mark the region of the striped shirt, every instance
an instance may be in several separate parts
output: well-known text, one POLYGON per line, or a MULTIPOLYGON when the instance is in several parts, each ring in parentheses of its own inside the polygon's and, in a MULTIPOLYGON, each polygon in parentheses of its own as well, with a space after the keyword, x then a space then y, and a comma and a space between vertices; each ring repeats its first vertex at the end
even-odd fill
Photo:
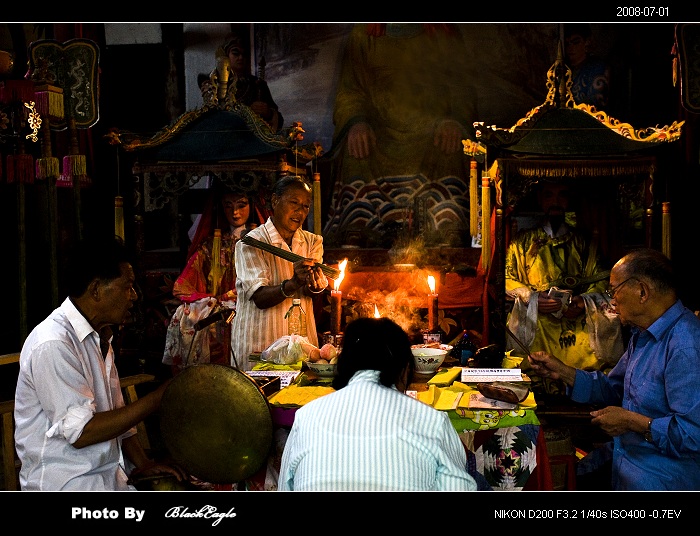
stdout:
POLYGON ((346 387, 317 399, 298 409, 282 457, 278 489, 286 491, 413 491, 476 490, 476 483, 467 471, 465 449, 446 413, 437 410, 398 391, 395 387, 387 388, 379 383, 379 371, 364 370, 356 373, 346 387))
MULTIPOLYGON (((262 286, 280 285, 283 281, 294 277, 293 263, 264 250, 243 244, 240 240, 236 245, 235 262, 237 277, 236 284, 237 296, 236 315, 232 323, 232 349, 240 370, 250 370, 249 357, 252 352, 261 352, 278 339, 288 334, 287 322, 284 316, 292 304, 292 298, 300 298, 302 307, 306 313, 309 342, 318 347, 318 340, 312 298, 303 293, 301 288, 289 298, 274 306, 266 309, 259 309, 251 298, 255 291, 262 286)), ((249 232, 247 236, 308 258, 314 258, 318 263, 323 261, 323 237, 299 228, 294 234, 291 249, 280 235, 269 217, 265 224, 249 232)))

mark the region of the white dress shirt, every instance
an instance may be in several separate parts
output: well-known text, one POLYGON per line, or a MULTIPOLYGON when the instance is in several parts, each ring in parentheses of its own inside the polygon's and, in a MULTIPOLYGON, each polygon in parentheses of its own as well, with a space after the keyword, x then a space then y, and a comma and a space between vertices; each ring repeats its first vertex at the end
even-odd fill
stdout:
POLYGON ((95 413, 123 407, 124 402, 111 344, 107 355, 103 358, 98 334, 67 297, 64 302, 31 331, 24 344, 20 356, 20 368, 15 397, 15 443, 18 456, 21 462, 20 483, 22 490, 122 490, 133 489, 127 482, 121 449, 121 439, 136 434, 136 428, 132 428, 120 438, 98 443, 78 449, 71 445, 81 436, 83 428, 95 413))

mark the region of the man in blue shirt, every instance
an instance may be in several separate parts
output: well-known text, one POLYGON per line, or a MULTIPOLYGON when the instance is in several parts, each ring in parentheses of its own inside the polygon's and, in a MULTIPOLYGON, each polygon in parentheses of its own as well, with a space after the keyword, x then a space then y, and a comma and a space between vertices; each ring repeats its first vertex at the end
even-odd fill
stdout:
POLYGON ((534 352, 529 359, 535 373, 548 378, 564 380, 572 401, 599 405, 603 408, 591 412, 592 422, 614 438, 612 474, 612 490, 700 490, 700 320, 678 299, 671 261, 660 252, 650 249, 633 250, 617 262, 612 270, 607 293, 622 323, 631 326, 631 335, 626 351, 608 375, 598 372, 586 372, 567 365, 545 352, 534 352))

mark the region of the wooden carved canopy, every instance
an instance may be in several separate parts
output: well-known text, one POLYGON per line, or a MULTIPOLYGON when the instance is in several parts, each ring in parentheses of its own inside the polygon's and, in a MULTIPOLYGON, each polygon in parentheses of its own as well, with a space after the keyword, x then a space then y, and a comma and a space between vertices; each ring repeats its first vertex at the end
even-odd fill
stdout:
MULTIPOLYGON (((620 243, 620 218, 612 214, 621 208, 639 215, 639 223, 645 227, 645 243, 650 246, 654 175, 657 170, 657 157, 649 150, 679 139, 684 121, 665 126, 636 129, 631 124, 622 122, 586 103, 576 104, 572 92, 572 71, 563 61, 562 46, 560 42, 556 61, 547 72, 547 96, 544 103, 534 108, 510 128, 500 128, 480 122, 474 123, 477 140, 486 146, 488 159, 492 164, 481 185, 491 183, 495 188, 495 221, 492 228, 489 213, 484 213, 482 228, 494 230, 494 252, 492 293, 496 302, 494 313, 503 320, 505 316, 505 292, 503 266, 509 228, 503 221, 539 181, 567 181, 599 194, 597 206, 586 207, 585 219, 600 228, 601 242, 606 253, 614 257, 624 245, 620 243)), ((465 152, 472 153, 474 148, 465 143, 465 152)))
POLYGON ((149 138, 112 129, 108 142, 122 147, 126 153, 133 153, 135 160, 133 168, 134 175, 143 179, 144 210, 148 212, 162 207, 174 197, 182 194, 205 177, 214 177, 225 186, 246 192, 258 192, 272 187, 278 176, 287 174, 306 175, 306 165, 321 154, 322 149, 319 143, 300 144, 304 131, 300 122, 296 122, 289 128, 277 133, 249 107, 233 98, 235 92, 229 90, 226 98, 211 98, 200 108, 184 113, 173 123, 149 138))

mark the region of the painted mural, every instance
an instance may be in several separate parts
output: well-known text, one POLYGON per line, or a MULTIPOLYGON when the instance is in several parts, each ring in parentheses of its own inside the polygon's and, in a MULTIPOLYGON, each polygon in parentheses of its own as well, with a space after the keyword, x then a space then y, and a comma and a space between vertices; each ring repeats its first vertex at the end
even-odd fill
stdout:
POLYGON ((469 230, 469 157, 464 155, 461 139, 475 139, 473 123, 480 120, 511 124, 544 99, 544 75, 556 53, 558 25, 544 25, 527 29, 517 25, 380 23, 321 25, 316 24, 260 25, 255 26, 257 62, 264 58, 265 76, 285 116, 302 122, 305 130, 325 147, 319 165, 324 173, 324 239, 331 246, 392 248, 397 242, 418 240, 439 247, 463 247, 473 245, 469 230))

